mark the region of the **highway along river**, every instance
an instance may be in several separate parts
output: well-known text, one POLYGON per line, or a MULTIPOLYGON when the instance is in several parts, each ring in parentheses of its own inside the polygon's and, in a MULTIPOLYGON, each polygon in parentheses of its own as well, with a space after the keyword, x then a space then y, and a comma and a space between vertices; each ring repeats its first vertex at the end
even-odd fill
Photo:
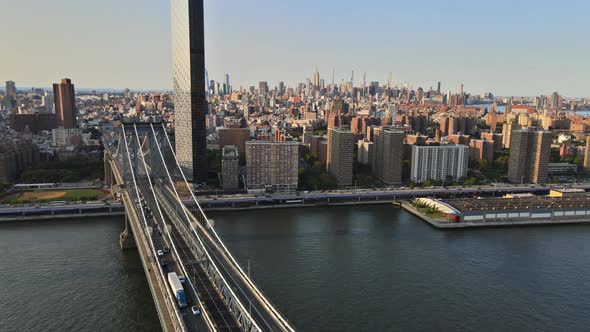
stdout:
MULTIPOLYGON (((485 331, 500 330, 584 331, 590 323, 590 226, 576 226, 476 229, 441 231, 432 228, 407 213, 389 205, 375 206, 284 209, 248 211, 210 212, 220 234, 230 249, 267 295, 301 331, 376 331, 399 330, 485 331)), ((118 249, 118 235, 123 227, 122 219, 85 219, 81 220, 0 223, 0 331, 63 330, 88 331, 152 331, 160 328, 137 252, 122 252, 118 249)))

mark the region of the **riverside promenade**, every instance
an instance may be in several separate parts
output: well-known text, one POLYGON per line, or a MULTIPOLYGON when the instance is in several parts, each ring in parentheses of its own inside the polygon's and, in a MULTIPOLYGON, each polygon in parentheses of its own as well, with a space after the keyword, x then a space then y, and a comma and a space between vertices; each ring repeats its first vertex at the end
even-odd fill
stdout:
POLYGON ((79 203, 52 205, 45 205, 33 204, 14 206, 5 206, 0 209, 0 222, 17 221, 50 220, 56 219, 87 218, 111 216, 124 216, 125 212, 124 206, 119 203, 102 202, 98 203, 86 203, 88 204, 79 203))

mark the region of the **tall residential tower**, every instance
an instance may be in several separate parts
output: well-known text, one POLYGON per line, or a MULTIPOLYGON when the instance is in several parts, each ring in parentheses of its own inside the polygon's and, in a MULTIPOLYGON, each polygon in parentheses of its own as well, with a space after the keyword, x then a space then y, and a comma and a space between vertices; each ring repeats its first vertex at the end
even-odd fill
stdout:
POLYGON ((400 185, 402 180, 403 146, 405 136, 404 132, 385 125, 384 127, 373 127, 374 154, 370 158, 372 168, 375 176, 386 184, 391 185, 400 185))
POLYGON ((508 165, 508 180, 515 183, 547 183, 548 168, 552 139, 552 133, 547 131, 535 131, 528 129, 514 130, 511 135, 510 146, 510 153, 508 165))
POLYGON ((182 168, 186 176, 196 183, 201 183, 207 179, 206 123, 207 104, 205 82, 204 26, 203 0, 171 0, 171 11, 173 60, 175 119, 176 154, 182 168))
POLYGON ((59 83, 53 84, 55 110, 56 116, 57 114, 58 125, 68 129, 77 127, 75 96, 75 89, 70 79, 65 78, 59 83))
POLYGON ((328 145, 326 169, 330 173, 336 177, 339 186, 351 186, 353 183, 353 162, 354 140, 354 134, 347 128, 328 128, 328 145))
POLYGON ((12 112, 16 106, 17 100, 17 92, 15 82, 11 81, 6 81, 6 88, 4 101, 5 103, 5 107, 8 112, 12 112))

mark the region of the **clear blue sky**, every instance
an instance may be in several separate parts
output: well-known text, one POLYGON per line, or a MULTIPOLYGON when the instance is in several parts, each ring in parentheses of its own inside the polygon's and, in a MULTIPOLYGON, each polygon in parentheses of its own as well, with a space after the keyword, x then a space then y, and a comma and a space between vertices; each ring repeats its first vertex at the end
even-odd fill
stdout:
MULTIPOLYGON (((566 96, 590 96, 589 2, 580 0, 497 0, 493 1, 447 0, 398 1, 394 0, 359 1, 355 0, 205 0, 206 50, 207 67, 211 79, 222 80, 225 73, 230 73, 234 87, 247 86, 264 79, 274 86, 280 79, 289 84, 305 81, 317 65, 323 78, 330 82, 332 67, 336 72, 336 81, 349 78, 354 68, 357 83, 363 71, 367 73, 367 81, 385 82, 389 71, 393 73, 393 83, 409 81, 415 88, 435 86, 441 80, 443 90, 458 90, 460 83, 465 83, 466 90, 475 93, 490 91, 500 95, 538 95, 557 91, 566 96)), ((171 89, 170 15, 168 0, 17 0, 0 0, 0 8, 3 30, 0 39, 0 80, 15 80, 19 86, 47 86, 63 77, 71 77, 79 87, 96 88, 171 89)))

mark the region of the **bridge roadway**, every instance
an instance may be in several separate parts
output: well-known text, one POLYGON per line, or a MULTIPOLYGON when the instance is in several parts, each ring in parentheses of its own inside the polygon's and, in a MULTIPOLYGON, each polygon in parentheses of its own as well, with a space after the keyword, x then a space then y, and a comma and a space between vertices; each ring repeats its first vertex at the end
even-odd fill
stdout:
POLYGON ((187 331, 176 318, 180 315, 173 298, 170 297, 166 281, 163 277, 163 272, 157 258, 143 232, 139 216, 131 201, 127 192, 122 192, 122 198, 126 206, 131 207, 126 210, 129 225, 133 234, 138 251, 139 252, 146 277, 158 314, 163 331, 187 331))
MULTIPOLYGON (((138 203, 142 203, 146 207, 153 207, 148 210, 149 219, 157 233, 163 233, 170 236, 159 235, 157 239, 159 247, 155 249, 171 248, 170 253, 164 253, 166 259, 173 262, 165 267, 166 272, 175 272, 180 276, 190 279, 195 288, 184 286, 187 296, 192 304, 201 303, 206 311, 213 321, 217 331, 242 331, 214 286, 208 278, 199 261, 199 257, 194 257, 193 253, 187 246, 171 218, 176 217, 168 215, 165 208, 161 206, 154 191, 151 190, 147 180, 138 180, 138 188, 141 193, 141 198, 138 203), (175 258, 173 253, 179 254, 175 258)), ((190 306, 180 310, 184 317, 187 329, 200 331, 205 330, 205 325, 202 319, 196 319, 190 311, 190 306)))
MULTIPOLYGON (((120 191, 133 234, 142 262, 162 327, 164 331, 212 331, 204 320, 202 315, 197 317, 191 313, 191 306, 199 303, 198 296, 189 290, 185 292, 189 305, 185 308, 179 308, 167 280, 167 273, 175 272, 180 276, 184 275, 181 265, 177 263, 177 259, 172 253, 172 249, 169 253, 165 253, 160 258, 156 251, 171 247, 171 243, 164 238, 165 226, 155 217, 147 217, 148 201, 142 201, 141 196, 149 199, 150 195, 141 194, 140 188, 133 186, 126 186, 138 190, 134 193, 135 199, 131 199, 132 194, 124 189, 120 191), (166 259, 166 266, 161 265, 162 259, 166 259)), ((111 159, 110 161, 116 182, 120 184, 125 182, 118 169, 115 161, 111 159)))
MULTIPOLYGON (((153 123, 127 123, 121 125, 117 138, 112 132, 104 136, 105 144, 111 150, 105 154, 105 171, 119 173, 116 182, 130 193, 135 192, 136 201, 130 205, 125 201, 125 207, 139 211, 145 225, 143 232, 152 243, 152 254, 156 253, 159 247, 167 244, 170 248, 170 259, 176 263, 168 265, 186 277, 185 291, 191 293, 199 304, 204 322, 209 329, 227 331, 241 330, 250 332, 267 331, 294 331, 293 327, 270 302, 244 272, 215 232, 202 210, 193 210, 197 217, 183 204, 178 193, 178 184, 190 191, 190 186, 186 180, 174 153, 174 148, 163 125, 155 127, 153 123), (164 241, 158 238, 164 233, 164 241)), ((169 318, 183 325, 183 331, 193 327, 192 323, 176 306, 167 306, 170 313, 169 318)), ((196 200, 193 196, 193 201, 198 208, 196 200)), ((110 174, 106 179, 113 179, 110 174)))
MULTIPOLYGON (((211 233, 203 221, 198 219, 192 212, 187 211, 193 225, 204 243, 207 249, 217 266, 221 267, 221 271, 226 279, 231 285, 243 304, 246 305, 252 316, 263 331, 281 331, 285 330, 283 323, 273 312, 267 309, 268 305, 262 294, 258 290, 238 267, 237 262, 233 261, 226 250, 216 238, 211 233)), ((154 188, 164 198, 161 200, 170 200, 170 197, 174 197, 174 194, 168 185, 161 183, 154 188)), ((186 225, 186 228, 182 231, 190 233, 190 225, 186 225)), ((182 220, 181 216, 177 216, 177 219, 182 220)))
MULTIPOLYGON (((210 314, 212 319, 215 323, 217 331, 241 331, 240 327, 220 296, 215 287, 210 281, 207 274, 199 263, 185 264, 185 267, 188 272, 187 278, 190 278, 198 290, 200 301, 210 314)), ((181 258, 183 262, 197 262, 198 258, 194 257, 193 253, 183 240, 178 229, 172 226, 172 237, 181 258)))

